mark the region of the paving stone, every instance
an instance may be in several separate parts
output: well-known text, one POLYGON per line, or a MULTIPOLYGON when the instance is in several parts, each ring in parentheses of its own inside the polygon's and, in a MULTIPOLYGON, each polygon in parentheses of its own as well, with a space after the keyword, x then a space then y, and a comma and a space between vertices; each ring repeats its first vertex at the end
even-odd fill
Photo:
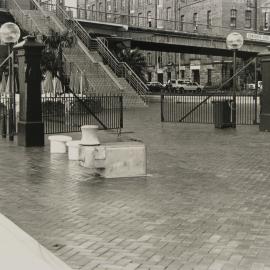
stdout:
MULTIPOLYGON (((270 269, 270 199, 270 171, 269 167, 270 145, 270 134, 259 132, 257 126, 239 126, 235 129, 217 130, 211 125, 160 123, 158 105, 152 105, 148 108, 130 110, 125 113, 125 131, 134 131, 134 133, 127 133, 118 138, 111 132, 100 131, 101 141, 131 139, 144 141, 147 146, 148 177, 138 178, 101 179, 90 174, 88 170, 68 160, 66 155, 50 155, 48 144, 43 148, 29 148, 17 147, 16 142, 0 139, 0 211, 74 269, 93 270, 119 269, 126 270, 128 266, 137 270, 176 270, 180 269, 207 270, 229 270, 270 269)), ((81 134, 71 134, 76 140, 81 134)))

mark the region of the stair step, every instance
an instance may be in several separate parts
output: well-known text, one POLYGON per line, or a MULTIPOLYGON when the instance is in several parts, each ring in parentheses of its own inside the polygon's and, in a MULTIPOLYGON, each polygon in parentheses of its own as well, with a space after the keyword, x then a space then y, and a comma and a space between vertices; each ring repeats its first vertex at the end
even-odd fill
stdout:
MULTIPOLYGON (((123 98, 124 107, 143 107, 144 103, 141 98, 134 90, 130 84, 123 78, 119 78, 109 66, 106 66, 107 71, 102 67, 104 66, 97 63, 103 63, 103 60, 98 51, 90 51, 88 52, 94 61, 91 60, 82 49, 82 48, 77 45, 76 48, 64 48, 63 53, 67 61, 67 66, 72 63, 78 66, 80 70, 84 71, 87 78, 91 86, 95 92, 102 93, 108 93, 123 94, 124 100, 123 98), (120 89, 115 82, 121 85, 123 89, 120 89), (110 76, 106 73, 109 72, 110 76)), ((55 15, 51 12, 45 11, 46 17, 38 10, 24 10, 25 14, 26 14, 34 21, 37 28, 44 34, 48 34, 51 26, 52 26, 53 20, 48 21, 47 19, 55 15)), ((31 30, 31 20, 25 25, 26 30, 31 30)), ((54 17, 59 23, 61 23, 58 18, 54 17)), ((55 23, 54 27, 58 28, 55 23)))

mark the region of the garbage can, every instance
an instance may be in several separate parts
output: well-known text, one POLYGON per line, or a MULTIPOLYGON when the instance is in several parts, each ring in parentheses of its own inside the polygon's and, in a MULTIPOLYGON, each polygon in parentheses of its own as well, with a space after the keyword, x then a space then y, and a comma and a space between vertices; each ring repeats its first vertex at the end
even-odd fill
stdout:
POLYGON ((231 116, 231 105, 230 107, 231 100, 219 100, 217 101, 213 101, 213 121, 216 129, 217 128, 223 128, 232 127, 231 116))

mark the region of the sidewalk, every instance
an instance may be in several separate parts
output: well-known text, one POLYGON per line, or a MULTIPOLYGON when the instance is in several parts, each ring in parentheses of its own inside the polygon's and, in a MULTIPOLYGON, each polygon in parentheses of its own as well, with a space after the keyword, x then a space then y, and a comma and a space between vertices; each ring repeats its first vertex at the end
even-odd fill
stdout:
MULTIPOLYGON (((154 104, 147 108, 131 110, 124 115, 124 123, 125 129, 121 139, 141 140, 147 145, 148 176, 141 178, 117 179, 102 179, 90 176, 88 170, 79 166, 76 162, 68 161, 66 155, 50 155, 48 147, 26 149, 0 138, 0 212, 8 217, 20 227, 74 269, 91 270, 113 269, 130 270, 134 269, 173 270, 202 269, 217 270, 238 269, 242 270, 255 269, 270 269, 270 146, 270 133, 260 133, 257 126, 238 126, 236 130, 231 129, 219 130, 210 125, 180 124, 161 124, 158 104, 154 104)), ((118 135, 99 131, 101 141, 116 140, 118 135)), ((78 138, 79 134, 72 134, 73 138, 78 138)))

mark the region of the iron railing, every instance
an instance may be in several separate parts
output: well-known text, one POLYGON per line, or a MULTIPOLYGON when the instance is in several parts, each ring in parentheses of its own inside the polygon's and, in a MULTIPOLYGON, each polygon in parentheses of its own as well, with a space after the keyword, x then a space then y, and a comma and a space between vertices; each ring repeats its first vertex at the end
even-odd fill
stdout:
POLYGON ((14 99, 9 97, 7 94, 1 94, 0 99, 0 131, 3 138, 4 138, 7 136, 14 136, 16 132, 16 123, 15 125, 16 121, 17 123, 16 116, 13 112, 14 99))
POLYGON ((105 95, 81 97, 79 101, 76 97, 66 94, 60 97, 42 97, 42 106, 43 120, 46 134, 62 133, 77 132, 81 130, 81 126, 92 124, 98 125, 100 129, 104 128, 90 112, 89 114, 88 108, 105 124, 107 129, 116 129, 120 130, 123 126, 123 96, 105 95))
POLYGON ((105 61, 110 67, 114 72, 116 74, 119 76, 124 77, 126 80, 133 88, 143 100, 145 103, 146 101, 146 95, 149 91, 147 86, 145 84, 139 77, 129 66, 127 63, 118 61, 118 60, 111 52, 106 45, 105 39, 99 38, 97 38, 97 45, 99 53, 100 53, 105 61))
POLYGON ((8 3, 8 7, 9 11, 13 16, 18 24, 25 30, 29 31, 30 33, 35 34, 41 33, 41 31, 39 27, 35 21, 23 10, 21 8, 17 2, 18 1, 13 0, 9 0, 8 3))
MULTIPOLYGON (((216 102, 228 101, 230 105, 233 99, 233 94, 232 92, 204 94, 199 93, 187 94, 179 94, 175 92, 171 92, 167 93, 161 93, 161 122, 176 122, 191 123, 214 124, 214 118, 218 117, 217 113, 214 109, 213 103, 216 102), (186 116, 188 112, 201 103, 201 104, 193 113, 186 116), (202 103, 205 100, 206 99, 208 101, 202 103)), ((243 93, 236 93, 236 124, 241 125, 250 125, 255 124, 259 122, 259 111, 261 111, 256 108, 260 106, 260 99, 254 98, 254 93, 247 94, 243 93)))

